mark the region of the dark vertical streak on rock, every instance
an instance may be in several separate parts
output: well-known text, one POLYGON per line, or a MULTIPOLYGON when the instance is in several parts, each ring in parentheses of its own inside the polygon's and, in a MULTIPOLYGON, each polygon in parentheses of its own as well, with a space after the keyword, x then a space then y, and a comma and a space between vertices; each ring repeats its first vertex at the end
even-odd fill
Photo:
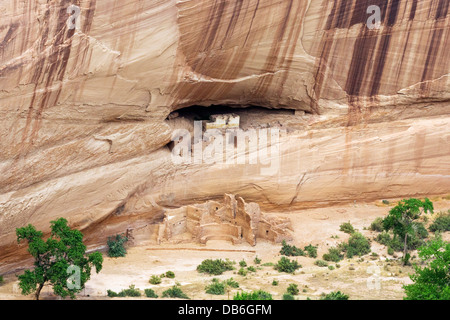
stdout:
POLYGON ((414 20, 417 8, 418 0, 413 0, 413 3, 412 4, 410 13, 409 18, 410 21, 414 20))
POLYGON ((392 0, 392 1, 389 8, 389 14, 387 24, 389 26, 393 26, 395 23, 397 19, 399 6, 400 4, 400 0, 392 0))
POLYGON ((435 16, 436 21, 438 19, 445 18, 447 15, 449 7, 450 1, 448 0, 439 0, 439 4, 438 4, 435 16))
POLYGON ((370 62, 372 58, 373 50, 375 47, 377 40, 376 33, 371 31, 367 31, 368 29, 363 28, 355 42, 354 48, 351 61, 349 72, 347 77, 347 81, 345 87, 347 93, 352 96, 359 96, 361 92, 361 87, 364 81, 366 74, 368 62, 370 62))
POLYGON ((56 104, 59 98, 62 89, 61 84, 55 91, 51 88, 55 82, 60 82, 63 80, 71 49, 71 39, 74 34, 75 30, 66 30, 66 24, 68 16, 66 9, 71 3, 67 0, 62 0, 57 8, 57 15, 56 24, 52 26, 51 13, 49 8, 45 14, 45 18, 43 22, 45 28, 40 40, 40 54, 45 48, 45 44, 50 33, 50 28, 54 27, 53 31, 55 34, 48 56, 40 58, 36 65, 32 78, 32 83, 36 84, 28 112, 26 124, 22 136, 22 150, 21 155, 27 152, 29 148, 33 143, 37 136, 41 123, 43 112, 46 107, 56 104), (43 85, 43 92, 39 101, 37 90, 40 85, 43 85), (39 105, 36 110, 34 106, 37 102, 39 105), (31 122, 34 117, 34 123, 31 122))
MULTIPOLYGON (((437 57, 437 53, 439 49, 440 46, 443 33, 443 29, 441 28, 439 29, 435 29, 432 36, 427 54, 426 64, 425 62, 424 68, 421 79, 421 82, 427 81, 432 79, 432 73, 434 69, 436 63, 437 57)), ((422 88, 425 88, 423 87, 426 84, 422 84, 422 88)))
POLYGON ((388 55, 390 42, 391 38, 391 34, 389 33, 382 35, 380 40, 381 44, 379 47, 379 50, 375 59, 374 74, 371 82, 372 86, 370 94, 372 97, 378 94, 381 84, 382 75, 384 70, 385 63, 388 55))

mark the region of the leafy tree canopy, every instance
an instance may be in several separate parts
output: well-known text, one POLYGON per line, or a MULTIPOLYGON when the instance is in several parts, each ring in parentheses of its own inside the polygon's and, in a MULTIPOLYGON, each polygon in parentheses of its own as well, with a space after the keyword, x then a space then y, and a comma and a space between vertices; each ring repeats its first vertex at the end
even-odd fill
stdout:
POLYGON ((86 282, 90 279, 91 269, 95 267, 97 274, 102 268, 103 257, 101 253, 95 252, 86 256, 86 247, 83 243, 83 236, 80 231, 69 228, 67 224, 67 220, 63 218, 51 222, 51 236, 46 240, 43 239, 43 233, 30 224, 24 227, 16 229, 18 244, 25 239, 28 243, 28 251, 34 258, 34 270, 25 270, 24 274, 18 276, 19 284, 23 295, 34 293, 37 300, 42 289, 45 284, 49 283, 53 288, 54 293, 64 298, 68 296, 74 300, 75 294, 79 292, 83 289, 86 282))

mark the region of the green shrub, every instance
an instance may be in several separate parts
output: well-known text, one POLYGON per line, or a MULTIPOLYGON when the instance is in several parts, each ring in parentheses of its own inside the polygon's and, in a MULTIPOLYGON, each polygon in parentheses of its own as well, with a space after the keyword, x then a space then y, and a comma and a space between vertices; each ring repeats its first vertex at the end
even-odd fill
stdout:
POLYGON ((158 298, 158 296, 153 289, 144 289, 145 296, 149 298, 158 298))
POLYGON ((225 285, 223 282, 219 282, 218 279, 214 278, 212 281, 212 283, 207 286, 206 285, 205 291, 206 289, 206 293, 216 295, 221 295, 225 294, 225 285))
POLYGON ((391 203, 387 200, 382 200, 382 203, 386 205, 389 205, 391 203))
POLYGON ((248 271, 246 269, 242 268, 240 268, 238 272, 238 274, 245 277, 247 275, 248 271))
POLYGON ((352 235, 346 244, 344 244, 344 251, 346 251, 347 258, 351 258, 356 255, 361 256, 370 253, 371 249, 370 243, 368 239, 361 234, 356 232, 352 234, 352 235))
POLYGON ((141 296, 141 292, 137 288, 136 290, 135 285, 130 285, 128 289, 124 289, 118 293, 115 292, 111 290, 107 290, 107 293, 108 297, 139 297, 141 296))
POLYGON ((291 285, 290 283, 287 289, 287 293, 293 295, 297 295, 299 292, 298 285, 296 284, 291 283, 291 285))
POLYGON ((314 246, 311 244, 307 246, 306 245, 304 249, 307 253, 309 257, 313 258, 317 258, 317 248, 319 247, 315 246, 314 246))
POLYGON ((178 298, 185 299, 189 299, 189 297, 176 285, 164 291, 162 297, 178 298))
POLYGON ((429 227, 430 232, 441 232, 450 231, 450 209, 447 214, 443 213, 440 213, 439 215, 429 227))
POLYGON ((394 255, 395 252, 393 248, 389 246, 387 249, 387 253, 390 255, 394 255))
POLYGON ((108 256, 111 257, 123 257, 125 256, 127 252, 124 246, 125 242, 127 242, 128 238, 120 234, 117 234, 117 235, 113 237, 109 237, 107 241, 108 249, 108 256))
POLYGON ((233 270, 233 262, 227 259, 226 260, 218 259, 214 260, 210 259, 209 259, 202 261, 202 263, 198 266, 197 267, 197 271, 201 273, 205 273, 213 275, 219 275, 226 271, 231 270, 233 270))
POLYGON ((369 230, 373 231, 382 232, 383 230, 383 218, 379 217, 377 217, 371 224, 369 228, 369 230))
POLYGON ((329 265, 328 268, 329 270, 333 270, 336 268, 332 265, 329 265))
POLYGON ((275 278, 272 282, 272 286, 278 286, 279 283, 277 279, 276 281, 275 278))
POLYGON ((135 285, 130 285, 128 289, 125 289, 120 292, 122 293, 119 293, 119 296, 136 297, 140 297, 141 295, 141 293, 138 288, 137 290, 135 287, 135 285))
POLYGON ((274 268, 280 272, 292 273, 296 270, 302 267, 301 266, 296 260, 289 260, 289 259, 285 257, 281 257, 281 258, 277 263, 274 268))
POLYGON ((289 256, 304 256, 305 254, 303 250, 292 245, 287 244, 285 240, 283 240, 282 243, 282 247, 280 251, 281 256, 282 255, 289 256))
POLYGON ((161 283, 161 281, 162 281, 160 277, 156 275, 152 275, 149 281, 149 283, 156 285, 161 283))
POLYGON ((241 291, 243 292, 238 292, 234 295, 233 300, 273 300, 273 299, 271 294, 262 290, 258 290, 256 291, 249 292, 241 291))
POLYGON ((110 297, 118 297, 118 293, 111 290, 107 290, 107 296, 110 297))
POLYGON ((243 260, 242 259, 239 263, 240 266, 242 267, 246 267, 247 265, 247 263, 243 260))
POLYGON ((260 259, 257 257, 255 257, 254 262, 256 264, 260 264, 261 263, 261 259, 260 259))
POLYGON ((339 291, 335 292, 332 292, 328 294, 323 294, 320 299, 321 300, 348 300, 349 296, 344 294, 339 291))
POLYGON ((4 281, 4 280, 3 276, 0 276, 0 285, 2 285, 4 281))
POLYGON ((165 274, 165 275, 167 278, 171 278, 171 279, 175 278, 175 273, 171 271, 167 271, 165 274))
POLYGON ((354 227, 352 226, 350 222, 345 222, 340 225, 340 231, 342 231, 349 234, 353 234, 355 231, 354 227))
POLYGON ((268 263, 264 263, 260 266, 266 267, 264 266, 272 266, 276 265, 272 262, 266 262, 268 263))
POLYGON ((227 280, 226 279, 225 284, 228 286, 232 288, 237 288, 239 287, 239 283, 232 278, 231 278, 227 280))
POLYGON ((313 263, 316 265, 320 267, 327 267, 328 265, 328 263, 322 260, 317 260, 313 263))
POLYGON ((340 249, 335 247, 331 247, 333 248, 329 248, 328 253, 323 254, 322 258, 326 261, 337 262, 341 261, 344 257, 344 255, 342 254, 340 249))
POLYGON ((256 272, 256 271, 255 267, 251 266, 248 266, 247 269, 249 272, 256 272))
POLYGON ((294 296, 288 293, 284 293, 286 294, 283 294, 282 300, 295 300, 294 296))

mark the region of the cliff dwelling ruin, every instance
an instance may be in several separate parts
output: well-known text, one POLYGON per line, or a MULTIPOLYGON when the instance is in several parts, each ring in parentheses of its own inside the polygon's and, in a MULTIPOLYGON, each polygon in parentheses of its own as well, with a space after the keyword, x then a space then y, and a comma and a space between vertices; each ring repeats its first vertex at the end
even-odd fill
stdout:
POLYGON ((198 204, 190 205, 175 209, 165 211, 163 222, 158 225, 157 234, 157 243, 168 242, 177 243, 194 241, 199 243, 206 244, 208 240, 226 240, 230 241, 234 244, 246 242, 253 246, 257 244, 257 239, 262 239, 278 243, 284 240, 292 240, 291 231, 293 231, 290 220, 286 218, 274 217, 267 216, 262 213, 258 204, 252 202, 246 203, 242 197, 235 197, 235 195, 225 194, 222 203, 214 201, 208 201, 202 204, 198 204))

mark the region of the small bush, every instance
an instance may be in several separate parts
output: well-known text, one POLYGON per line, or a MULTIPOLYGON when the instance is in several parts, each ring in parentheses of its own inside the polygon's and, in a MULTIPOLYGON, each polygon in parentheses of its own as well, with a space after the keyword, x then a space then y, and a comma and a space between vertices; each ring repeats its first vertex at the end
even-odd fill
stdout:
POLYGON ((241 291, 243 292, 238 292, 234 295, 233 300, 273 300, 272 295, 269 293, 262 290, 256 290, 258 291, 249 292, 241 291))
POLYGON ((268 263, 264 263, 260 266, 266 267, 267 266, 272 266, 276 265, 272 262, 266 262, 268 263))
POLYGON ((256 271, 255 267, 251 266, 248 266, 247 269, 249 272, 256 272, 256 271))
POLYGON ((248 271, 246 269, 242 268, 240 268, 238 272, 238 274, 245 277, 247 275, 248 271))
POLYGON ((156 285, 161 283, 161 281, 162 281, 160 277, 156 275, 152 275, 149 281, 149 283, 156 285))
POLYGON ((140 290, 135 288, 135 285, 130 285, 128 289, 125 289, 117 293, 111 290, 107 290, 107 293, 108 297, 139 297, 141 296, 141 292, 139 291, 140 290))
POLYGON ((207 286, 206 285, 205 291, 206 289, 206 293, 216 295, 221 295, 225 294, 225 285, 223 282, 219 282, 218 279, 214 278, 212 281, 212 283, 207 286))
POLYGON ((178 298, 185 299, 189 299, 189 297, 176 285, 172 287, 163 292, 162 298, 163 297, 178 298))
POLYGON ((288 293, 284 293, 286 294, 283 294, 282 300, 295 300, 294 296, 288 293))
POLYGON ((227 280, 226 279, 225 284, 228 286, 232 288, 237 288, 239 287, 239 283, 232 278, 231 278, 227 280))
POLYGON ((0 276, 0 285, 2 285, 4 281, 4 280, 3 276, 0 276))
POLYGON ((382 200, 382 203, 386 205, 389 205, 391 203, 387 200, 382 200))
POLYGON ((272 286, 278 286, 279 283, 277 279, 276 281, 275 278, 272 282, 272 286))
POLYGON ((242 259, 239 263, 240 266, 242 267, 246 267, 247 265, 247 263, 243 260, 242 259))
POLYGON ((339 291, 335 292, 332 292, 328 294, 323 294, 320 299, 321 300, 348 300, 349 296, 344 294, 339 291))
POLYGON ((108 249, 108 256, 111 257, 123 257, 125 256, 127 252, 124 246, 125 242, 127 242, 128 238, 120 234, 117 234, 117 235, 113 237, 109 237, 107 241, 108 249))
POLYGON ((290 283, 287 289, 287 293, 293 295, 297 295, 299 292, 298 285, 296 284, 291 283, 291 285, 290 283))
POLYGON ((201 273, 205 273, 213 275, 219 275, 226 271, 231 270, 233 270, 233 262, 227 259, 226 260, 218 259, 214 260, 210 259, 209 259, 202 261, 202 263, 198 266, 197 267, 197 271, 201 273))
POLYGON ((289 260, 289 259, 285 257, 281 257, 281 258, 275 266, 274 268, 280 272, 292 273, 296 270, 302 267, 301 266, 296 260, 289 260))
POLYGON ((305 254, 303 250, 292 245, 287 244, 285 240, 283 240, 282 243, 282 247, 280 251, 281 256, 282 255, 289 256, 304 256, 305 254))
POLYGON ((140 297, 141 295, 141 293, 138 288, 137 290, 135 287, 135 285, 130 285, 128 289, 125 289, 120 292, 122 293, 119 293, 119 296, 136 297, 140 297))
POLYGON ((328 263, 322 260, 317 260, 313 263, 316 265, 320 267, 327 267, 328 265, 328 263))
POLYGON ((144 289, 145 296, 149 298, 158 298, 158 296, 153 289, 144 289))
POLYGON ((257 257, 255 257, 254 262, 256 264, 260 264, 261 263, 261 259, 260 259, 257 257))
POLYGON ((383 230, 383 218, 379 217, 377 217, 371 224, 369 228, 369 230, 378 232, 382 232, 383 230))
POLYGON ((346 244, 344 246, 344 251, 346 251, 347 257, 351 258, 356 255, 361 256, 370 253, 371 249, 369 248, 371 248, 369 240, 360 233, 354 233, 350 238, 346 244))
POLYGON ((333 270, 336 268, 332 265, 329 265, 328 268, 329 270, 333 270))
POLYGON ((171 271, 167 271, 165 274, 165 275, 167 278, 171 278, 171 279, 175 278, 175 273, 171 271))
POLYGON ((450 231, 450 211, 449 209, 449 213, 445 214, 446 213, 440 213, 439 215, 429 227, 429 231, 432 232, 441 232, 450 231))
POLYGON ((118 297, 118 293, 115 292, 111 290, 107 290, 107 296, 110 297, 118 297))
POLYGON ((317 258, 317 248, 319 247, 315 246, 314 246, 310 244, 311 245, 305 246, 304 250, 307 252, 307 253, 309 257, 313 258, 317 258))
POLYGON ((395 252, 393 248, 389 246, 387 249, 387 253, 390 255, 394 255, 395 252))
POLYGON ((352 226, 350 222, 345 222, 340 225, 340 231, 342 231, 349 234, 353 234, 355 231, 354 227, 352 226))
POLYGON ((333 248, 329 248, 328 253, 323 254, 322 258, 326 261, 337 262, 341 261, 344 257, 344 255, 342 254, 340 249, 335 247, 331 247, 333 248))

